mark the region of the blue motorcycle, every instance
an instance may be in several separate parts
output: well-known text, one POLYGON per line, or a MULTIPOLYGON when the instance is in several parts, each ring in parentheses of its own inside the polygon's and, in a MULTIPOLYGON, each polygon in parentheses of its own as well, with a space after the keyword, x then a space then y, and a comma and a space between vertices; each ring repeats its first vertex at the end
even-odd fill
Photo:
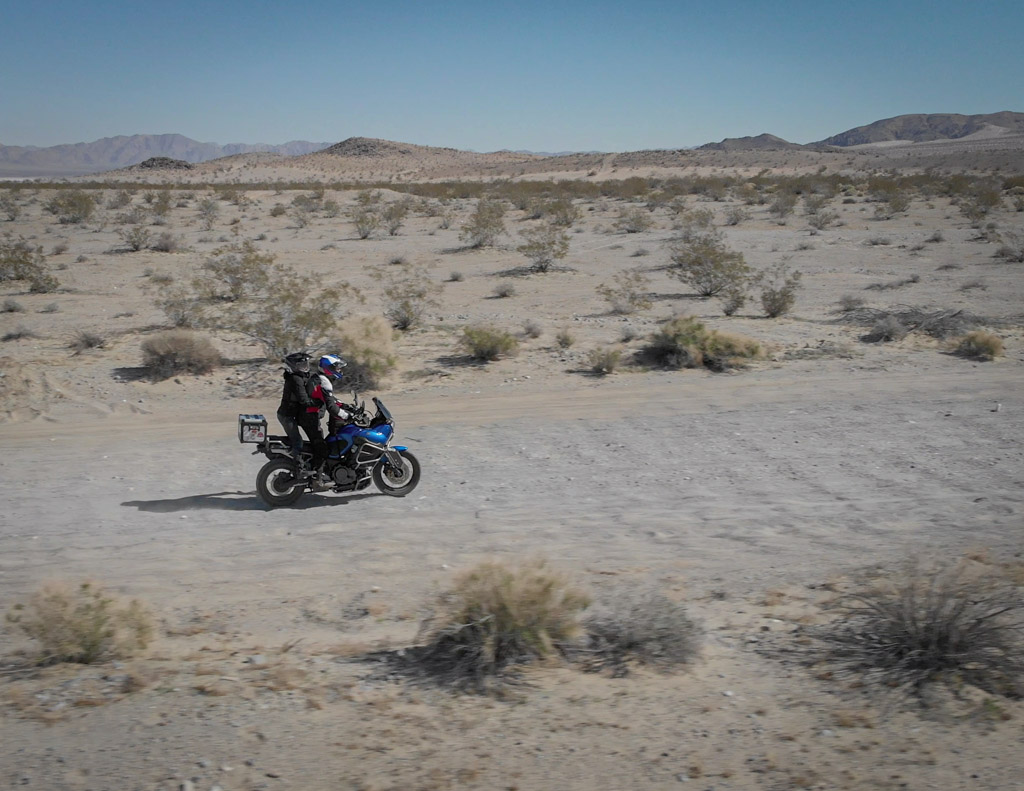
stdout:
POLYGON ((304 443, 301 459, 294 459, 286 436, 267 435, 267 419, 261 415, 239 415, 238 437, 240 442, 256 444, 253 454, 263 453, 269 460, 257 474, 257 491, 261 499, 270 507, 286 506, 295 503, 307 489, 316 492, 330 490, 337 493, 363 491, 373 482, 382 493, 391 496, 402 497, 414 490, 420 480, 420 463, 405 446, 393 445, 395 423, 392 414, 378 398, 372 398, 377 412, 371 416, 362 403, 351 408, 351 422, 339 427, 327 438, 328 454, 321 477, 306 478, 301 475, 302 461, 307 467, 312 454, 309 442, 304 443))

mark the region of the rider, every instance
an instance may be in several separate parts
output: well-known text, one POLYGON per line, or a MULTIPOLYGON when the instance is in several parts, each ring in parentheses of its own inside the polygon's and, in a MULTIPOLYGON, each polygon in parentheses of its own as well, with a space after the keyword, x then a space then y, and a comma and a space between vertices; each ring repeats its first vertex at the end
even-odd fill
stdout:
MULTIPOLYGON (((313 446, 313 455, 311 466, 314 471, 319 471, 327 456, 327 445, 320 433, 320 418, 322 409, 329 414, 328 429, 328 436, 332 436, 338 424, 346 421, 351 417, 334 395, 334 384, 341 381, 342 371, 347 364, 339 355, 327 354, 319 359, 317 372, 310 376, 307 385, 307 392, 313 404, 306 408, 306 423, 315 423, 315 428, 319 441, 311 439, 313 446)), ((309 435, 310 428, 306 424, 300 423, 309 435)))
MULTIPOLYGON (((287 355, 282 361, 285 366, 282 399, 277 411, 277 417, 286 432, 293 457, 298 463, 301 459, 302 438, 298 427, 303 424, 308 407, 315 406, 307 387, 311 375, 309 363, 311 356, 301 351, 287 355)), ((313 437, 307 428, 307 435, 313 442, 313 437)))

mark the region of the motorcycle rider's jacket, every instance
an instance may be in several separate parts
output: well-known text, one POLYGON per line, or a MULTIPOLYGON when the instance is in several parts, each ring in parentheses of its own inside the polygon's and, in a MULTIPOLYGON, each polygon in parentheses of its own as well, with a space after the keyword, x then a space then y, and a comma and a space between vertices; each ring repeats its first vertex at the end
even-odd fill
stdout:
POLYGON ((294 418, 307 413, 312 406, 314 411, 318 411, 309 392, 308 384, 312 376, 307 372, 301 372, 285 371, 283 375, 284 383, 281 403, 279 407, 278 412, 294 418))
POLYGON ((319 413, 321 409, 326 410, 332 421, 346 421, 350 418, 350 414, 344 410, 334 394, 332 382, 326 375, 315 373, 308 378, 307 391, 313 405, 306 408, 306 412, 313 413, 319 413))

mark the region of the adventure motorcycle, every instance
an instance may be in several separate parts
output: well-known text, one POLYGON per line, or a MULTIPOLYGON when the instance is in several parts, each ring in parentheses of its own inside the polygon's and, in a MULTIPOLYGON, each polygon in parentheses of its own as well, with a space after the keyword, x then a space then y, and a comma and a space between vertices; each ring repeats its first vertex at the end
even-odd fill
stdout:
POLYGON ((312 455, 309 441, 303 443, 302 459, 294 459, 286 436, 267 435, 267 419, 261 415, 239 415, 238 432, 239 441, 245 444, 255 443, 254 455, 262 452, 269 460, 257 474, 257 491, 261 499, 271 507, 291 505, 308 489, 315 492, 330 490, 339 493, 365 490, 372 481, 383 494, 399 497, 407 495, 417 486, 420 478, 420 463, 405 446, 392 445, 395 419, 382 402, 374 396, 377 413, 371 417, 362 402, 357 406, 345 406, 351 413, 351 422, 341 426, 328 438, 328 457, 324 463, 322 476, 302 477, 301 461, 307 469, 312 455))

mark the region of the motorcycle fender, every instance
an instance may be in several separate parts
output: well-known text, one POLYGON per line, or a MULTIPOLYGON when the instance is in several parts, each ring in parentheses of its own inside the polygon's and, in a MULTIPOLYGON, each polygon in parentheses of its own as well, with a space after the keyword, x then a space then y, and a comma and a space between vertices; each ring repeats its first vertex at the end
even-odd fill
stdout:
POLYGON ((390 448, 385 450, 382 458, 386 458, 391 465, 397 469, 400 469, 402 465, 401 458, 398 451, 406 449, 397 447, 395 448, 390 448))

